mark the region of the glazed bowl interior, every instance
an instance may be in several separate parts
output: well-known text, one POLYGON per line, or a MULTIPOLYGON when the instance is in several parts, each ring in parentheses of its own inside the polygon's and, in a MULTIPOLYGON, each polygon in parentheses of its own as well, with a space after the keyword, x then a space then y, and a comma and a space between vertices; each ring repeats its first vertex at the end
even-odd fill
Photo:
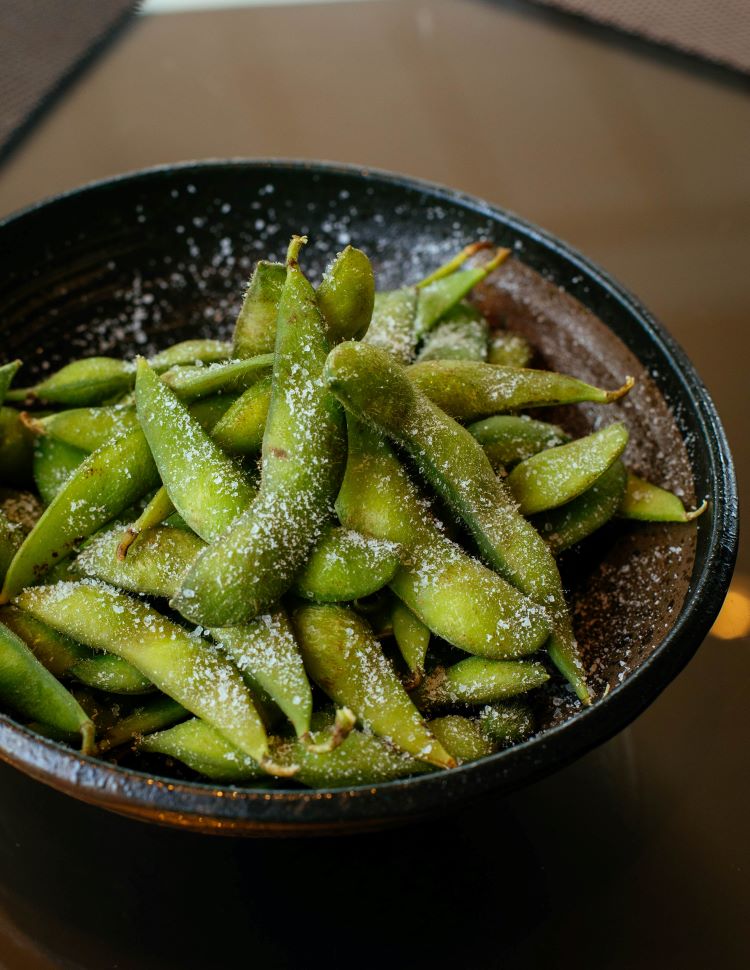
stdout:
POLYGON ((512 788, 552 770, 610 736, 638 714, 681 669, 706 635, 726 592, 736 552, 736 492, 727 444, 710 398, 683 352, 628 293, 570 248, 512 215, 451 191, 389 175, 319 164, 237 161, 168 167, 97 184, 33 207, 0 225, 3 277, 0 287, 0 321, 4 355, 24 358, 25 382, 80 355, 148 353, 185 337, 230 335, 247 276, 258 258, 281 259, 293 232, 310 235, 302 263, 313 279, 318 278, 327 260, 350 241, 366 251, 373 261, 380 290, 418 279, 468 242, 482 237, 513 248, 515 254, 474 296, 492 321, 527 335, 537 351, 536 363, 612 388, 630 374, 638 381, 631 395, 607 409, 585 406, 562 409, 551 416, 579 434, 615 419, 626 421, 632 436, 625 458, 631 469, 681 494, 688 506, 707 497, 710 508, 695 526, 613 523, 561 561, 587 668, 600 700, 584 712, 559 682, 540 694, 536 703, 538 732, 525 743, 459 769, 372 787, 328 792, 224 790, 187 778, 159 777, 160 764, 125 759, 118 765, 102 763, 40 738, 6 717, 0 717, 0 755, 25 771, 80 798, 136 816, 200 829, 252 833, 320 831, 342 826, 363 828, 431 811, 491 788, 512 788))

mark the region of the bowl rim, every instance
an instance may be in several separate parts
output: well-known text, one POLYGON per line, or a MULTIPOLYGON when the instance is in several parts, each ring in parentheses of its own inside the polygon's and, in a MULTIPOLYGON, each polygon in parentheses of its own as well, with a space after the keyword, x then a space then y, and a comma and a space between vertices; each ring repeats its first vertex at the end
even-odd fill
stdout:
POLYGON ((35 202, 0 219, 0 234, 36 213, 83 195, 130 183, 197 171, 238 169, 286 171, 354 178, 426 194, 432 201, 456 204, 552 251, 599 288, 637 322, 694 405, 707 460, 707 476, 714 490, 699 527, 711 529, 705 559, 694 563, 689 592, 673 625, 648 657, 622 683, 590 707, 577 711, 571 718, 515 746, 444 773, 420 775, 378 784, 343 788, 254 790, 231 785, 179 781, 100 761, 45 738, 0 713, 0 758, 35 778, 86 801, 163 823, 206 829, 273 830, 304 826, 410 815, 451 795, 526 784, 563 766, 614 735, 640 714, 680 672, 705 638, 721 606, 732 575, 738 547, 738 502, 737 485, 730 449, 713 400, 683 349, 637 298, 598 265, 558 238, 510 211, 465 192, 425 180, 365 166, 311 160, 237 157, 162 164, 97 180, 35 202), (305 819, 287 815, 289 805, 318 805, 305 819), (417 806, 401 804, 403 794, 419 796, 417 806))

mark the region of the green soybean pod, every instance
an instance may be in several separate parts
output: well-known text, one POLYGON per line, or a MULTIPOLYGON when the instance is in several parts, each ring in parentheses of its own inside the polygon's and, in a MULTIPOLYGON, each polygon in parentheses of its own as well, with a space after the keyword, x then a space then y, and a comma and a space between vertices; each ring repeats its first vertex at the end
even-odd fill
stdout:
POLYGON ((478 721, 461 715, 450 714, 428 721, 430 728, 446 750, 454 756, 459 764, 474 761, 491 754, 497 750, 497 745, 492 742, 483 731, 478 721))
POLYGON ((257 264, 247 287, 242 305, 236 322, 233 340, 232 356, 236 358, 249 358, 274 351, 278 310, 286 275, 286 268, 284 264, 261 260, 257 264))
POLYGON ((495 470, 512 466, 542 451, 565 443, 571 439, 560 427, 549 423, 532 419, 527 416, 503 415, 496 415, 470 425, 466 428, 480 444, 495 470))
POLYGON ((452 704, 483 704, 512 697, 543 685, 549 678, 549 674, 541 664, 529 661, 493 661, 475 657, 470 657, 449 667, 438 667, 427 676, 411 695, 419 708, 430 710, 452 704))
POLYGON ((226 651, 243 674, 249 674, 253 681, 262 687, 290 720, 299 737, 309 733, 313 704, 312 693, 293 628, 285 612, 281 608, 260 616, 247 625, 210 630, 212 638, 226 651))
POLYGON ((232 356, 232 346, 229 342, 212 339, 190 339, 172 345, 149 358, 149 364, 155 372, 160 373, 174 366, 183 365, 208 364, 225 361, 232 356))
POLYGON ((487 322, 477 310, 468 304, 462 303, 450 309, 425 337, 417 357, 417 361, 452 359, 486 361, 488 352, 489 327, 487 322))
POLYGON ((153 692, 154 686, 149 678, 123 658, 112 654, 101 653, 82 659, 70 667, 69 674, 86 686, 109 693, 128 695, 133 694, 139 695, 153 692))
POLYGON ((408 379, 407 372, 382 352, 358 342, 341 344, 330 353, 326 368, 329 385, 348 410, 373 422, 408 451, 422 475, 438 492, 470 530, 483 557, 503 576, 538 603, 549 609, 553 623, 548 652, 557 666, 573 686, 582 702, 591 702, 555 559, 537 532, 518 511, 509 491, 495 474, 481 447, 468 431, 439 409, 408 379))
POLYGON ((28 588, 17 597, 17 604, 44 622, 91 647, 114 653, 131 663, 159 689, 195 715, 206 719, 229 740, 274 774, 275 768, 268 759, 268 742, 263 724, 252 697, 236 667, 205 641, 190 635, 181 627, 162 616, 146 604, 97 581, 84 580, 76 583, 61 583, 51 587, 28 588))
POLYGON ((241 392, 271 370, 274 357, 273 353, 269 353, 246 359, 225 361, 203 366, 175 366, 163 374, 161 379, 165 385, 175 392, 183 402, 189 403, 208 396, 241 392))
POLYGON ((548 544, 553 554, 558 555, 587 537, 607 523, 617 512, 625 492, 627 473, 623 464, 618 460, 596 480, 592 486, 577 498, 558 508, 532 516, 531 521, 548 544))
POLYGON ((699 507, 691 511, 686 510, 682 501, 677 495, 634 475, 629 472, 625 490, 618 508, 618 515, 624 518, 642 521, 687 523, 699 517, 707 507, 707 501, 703 502, 699 507))
POLYGON ((441 361, 416 363, 408 369, 409 379, 443 411, 459 421, 470 422, 495 414, 525 409, 584 402, 607 404, 618 400, 632 388, 634 381, 629 376, 621 387, 613 391, 602 390, 570 376, 548 371, 498 366, 472 361, 441 361))
POLYGON ((0 485, 21 488, 27 487, 33 482, 32 471, 34 436, 22 421, 20 413, 11 407, 0 406, 0 485))
POLYGON ((523 368, 527 368, 533 357, 533 349, 525 338, 516 333, 503 330, 495 330, 490 334, 487 358, 489 364, 523 368))
POLYGON ((82 660, 90 658, 94 655, 90 649, 78 643, 41 622, 31 615, 12 605, 6 605, 0 609, 0 621, 11 630, 25 643, 35 656, 55 677, 60 678, 67 676, 74 665, 82 660))
POLYGON ((33 474, 35 483, 40 496, 45 505, 50 505, 56 496, 86 458, 87 452, 53 438, 42 437, 35 442, 33 456, 33 474))
POLYGON ((481 730, 490 741, 499 746, 517 743, 532 733, 534 726, 533 716, 528 706, 519 700, 511 700, 503 702, 497 702, 486 706, 479 712, 478 719, 481 730))
POLYGON ((379 736, 387 738, 402 750, 439 767, 453 767, 454 761, 434 738, 408 696, 395 672, 366 623, 353 611, 337 604, 303 606, 295 611, 293 620, 306 669, 315 682, 338 704, 350 708, 364 724, 379 736))
POLYGON ((459 268, 448 275, 435 278, 435 274, 419 284, 417 310, 414 329, 418 338, 423 336, 450 310, 466 297, 470 291, 506 260, 511 250, 500 248, 492 259, 484 265, 465 270, 459 268))
POLYGON ((180 761, 199 774, 213 781, 232 784, 244 783, 266 779, 268 775, 253 758, 234 745, 208 723, 197 718, 192 718, 167 729, 138 738, 136 745, 138 750, 167 756, 180 761))
POLYGON ((104 731, 97 744, 98 753, 103 753, 148 734, 168 728, 190 717, 189 712, 174 700, 162 695, 148 700, 118 720, 104 731))
POLYGON ((6 397, 7 393, 14 378, 17 372, 22 365, 21 360, 14 360, 0 366, 0 406, 2 406, 6 397))
POLYGON ((131 404, 79 408, 71 408, 39 418, 27 418, 27 422, 33 430, 42 435, 48 435, 60 442, 87 452, 91 452, 114 437, 138 427, 135 409, 131 404))
POLYGON ((145 437, 140 430, 135 430, 98 449, 85 459, 60 490, 19 549, 8 571, 0 598, 0 602, 7 602, 24 587, 39 580, 55 562, 65 557, 77 542, 92 534, 158 484, 158 474, 145 437))
POLYGON ((467 652, 492 658, 517 657, 530 653, 541 647, 549 632, 549 623, 544 610, 449 539, 389 446, 373 431, 348 415, 349 443, 346 471, 337 501, 337 511, 344 524, 363 533, 399 543, 405 553, 403 561, 390 583, 391 589, 432 632, 467 652))
POLYGON ((94 725, 73 697, 33 654, 22 640, 5 625, 0 622, 0 699, 4 705, 28 720, 39 721, 66 735, 81 735, 83 752, 90 753, 94 742, 94 725))
POLYGON ((68 407, 77 407, 101 404, 114 397, 123 394, 132 388, 135 373, 132 363, 110 357, 98 356, 77 360, 65 366, 44 380, 29 388, 15 389, 7 394, 7 400, 22 401, 30 398, 68 407))
POLYGON ((375 293, 371 323, 362 341, 390 352, 401 363, 407 364, 412 362, 416 351, 417 339, 414 328, 417 308, 418 291, 416 286, 408 286, 397 290, 375 293))
POLYGON ((318 306, 326 322, 329 341, 333 344, 343 340, 362 338, 368 329, 372 316, 375 292, 375 282, 370 259, 360 250, 348 245, 327 267, 317 291, 318 306))
POLYGON ((576 498, 588 489, 622 455, 630 436, 624 424, 616 423, 580 439, 539 452, 519 463, 510 473, 506 481, 523 515, 530 515, 558 507, 576 498))
POLYGON ((255 501, 219 540, 200 554, 184 579, 181 592, 173 600, 174 607, 194 621, 210 626, 224 626, 245 622, 276 602, 288 589, 329 519, 343 471, 345 446, 342 411, 322 381, 322 371, 329 346, 322 317, 316 303, 315 292, 299 268, 298 256, 303 240, 296 236, 289 245, 287 276, 279 311, 272 395, 263 444, 261 488, 255 501))
POLYGON ((139 420, 165 487, 174 506, 189 526, 202 538, 208 541, 218 538, 255 497, 255 490, 241 470, 220 449, 170 390, 160 381, 142 357, 138 362, 136 384, 136 405, 139 420))
POLYGON ((262 378, 244 392, 231 406, 213 428, 212 436, 217 445, 230 455, 255 455, 260 453, 271 399, 272 377, 269 375, 262 378))
POLYGON ((393 634, 400 652, 412 675, 408 687, 416 686, 421 680, 424 674, 426 656, 430 640, 430 630, 405 604, 397 600, 393 606, 391 617, 393 634))
POLYGON ((311 556, 296 577, 292 589, 298 596, 317 602, 339 602, 356 600, 372 595, 386 585, 394 576, 400 564, 399 547, 391 542, 366 536, 353 530, 340 527, 328 526, 318 541, 311 556))

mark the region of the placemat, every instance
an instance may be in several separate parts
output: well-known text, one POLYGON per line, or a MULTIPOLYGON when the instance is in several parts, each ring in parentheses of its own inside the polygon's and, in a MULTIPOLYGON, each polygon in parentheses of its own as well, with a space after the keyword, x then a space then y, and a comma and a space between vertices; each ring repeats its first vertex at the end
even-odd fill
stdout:
POLYGON ((135 11, 141 0, 0 0, 0 160, 6 155, 58 92, 88 64, 135 11))
POLYGON ((605 24, 725 65, 750 74, 750 0, 533 0, 533 2, 583 16, 592 21, 605 24))

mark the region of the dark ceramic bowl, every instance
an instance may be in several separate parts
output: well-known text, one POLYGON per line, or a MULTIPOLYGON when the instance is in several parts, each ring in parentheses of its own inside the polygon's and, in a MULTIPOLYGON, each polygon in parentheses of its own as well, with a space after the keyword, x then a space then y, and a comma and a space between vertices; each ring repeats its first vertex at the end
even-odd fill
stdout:
MULTIPOLYGON (((540 363, 613 388, 631 373, 638 385, 614 410, 632 429, 627 461, 633 469, 683 494, 688 504, 708 496, 709 510, 692 526, 614 524, 562 563, 588 668, 602 700, 581 711, 560 684, 538 700, 538 733, 523 744, 452 771, 355 789, 254 791, 158 776, 158 764, 105 764, 42 738, 6 717, 0 717, 0 756, 20 770, 82 800, 132 816, 196 830, 256 835, 313 833, 373 828, 444 809, 491 789, 511 790, 558 768, 614 734, 638 715, 686 664, 706 635, 727 592, 737 546, 737 496, 729 448, 711 399, 685 354, 641 305, 607 275, 563 243, 514 216, 460 193, 396 176, 322 164, 240 161, 193 164, 156 169, 89 186, 30 208, 0 224, 3 279, 0 288, 0 321, 4 354, 25 358, 27 374, 88 353, 135 353, 196 334, 229 334, 244 281, 258 256, 281 257, 292 232, 309 233, 304 266, 315 275, 336 250, 351 240, 371 255, 381 288, 419 277, 467 241, 483 237, 514 248, 516 257, 495 273, 476 297, 490 317, 527 335, 538 349, 540 363)), ((578 407, 556 416, 581 432, 596 423, 597 408, 578 407)))

